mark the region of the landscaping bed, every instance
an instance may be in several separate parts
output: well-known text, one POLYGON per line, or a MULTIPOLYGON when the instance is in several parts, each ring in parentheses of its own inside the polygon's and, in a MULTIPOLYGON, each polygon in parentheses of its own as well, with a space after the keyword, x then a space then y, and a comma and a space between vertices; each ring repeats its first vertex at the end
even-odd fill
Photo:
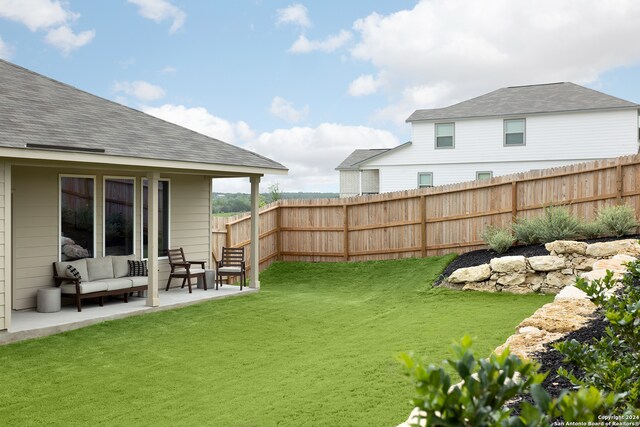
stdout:
MULTIPOLYGON (((508 256, 523 256, 527 257, 549 255, 549 251, 546 250, 544 244, 538 244, 534 245, 525 245, 513 246, 504 253, 500 254, 488 249, 484 249, 468 252, 460 255, 446 267, 442 274, 434 281, 434 286, 438 286, 442 281, 457 269, 476 266, 488 263, 493 258, 508 256)), ((589 243, 604 242, 625 239, 640 239, 640 233, 622 237, 608 237, 592 239, 575 240, 589 243)))

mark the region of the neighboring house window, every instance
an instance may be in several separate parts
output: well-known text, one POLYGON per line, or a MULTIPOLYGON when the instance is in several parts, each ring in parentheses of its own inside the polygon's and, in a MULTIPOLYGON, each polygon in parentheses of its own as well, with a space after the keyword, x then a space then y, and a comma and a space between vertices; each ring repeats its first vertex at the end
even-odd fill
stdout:
POLYGON ((454 123, 435 123, 435 136, 436 142, 435 144, 436 148, 454 148, 454 130, 455 128, 454 123))
POLYGON ((418 188, 423 188, 432 187, 433 185, 433 173, 429 172, 419 172, 418 175, 418 188))
MULTIPOLYGON (((170 221, 169 202, 169 180, 159 180, 158 185, 158 257, 166 257, 169 246, 169 225, 170 221)), ((143 178, 142 191, 142 234, 143 258, 148 258, 148 180, 143 178)))
POLYGON ((505 119, 504 122, 504 146, 514 146, 525 145, 525 119, 505 119))
POLYGON ((476 180, 488 180, 492 178, 494 176, 493 175, 492 171, 477 171, 476 174, 476 180))
POLYGON ((135 234, 134 230, 135 206, 135 179, 131 178, 104 178, 104 255, 128 255, 134 253, 134 246, 135 234))
POLYGON ((95 202, 94 198, 95 190, 95 177, 75 176, 60 176, 60 261, 66 261, 93 257, 95 253, 94 243, 95 239, 95 202))

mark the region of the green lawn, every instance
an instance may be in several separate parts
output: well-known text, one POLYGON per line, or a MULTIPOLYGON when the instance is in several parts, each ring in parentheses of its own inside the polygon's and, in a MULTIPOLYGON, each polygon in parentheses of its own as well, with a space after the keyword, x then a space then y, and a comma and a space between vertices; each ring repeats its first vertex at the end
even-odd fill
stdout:
POLYGON ((487 354, 509 336, 515 326, 552 297, 472 293, 430 288, 430 284, 453 257, 434 258, 360 263, 276 263, 261 275, 262 289, 259 294, 204 303, 186 308, 108 322, 42 339, 0 347, 0 424, 9 426, 28 425, 109 425, 316 426, 395 425, 404 420, 412 408, 407 401, 413 392, 394 356, 400 351, 414 350, 437 364, 449 355, 449 345, 466 333, 475 338, 477 354, 487 354))

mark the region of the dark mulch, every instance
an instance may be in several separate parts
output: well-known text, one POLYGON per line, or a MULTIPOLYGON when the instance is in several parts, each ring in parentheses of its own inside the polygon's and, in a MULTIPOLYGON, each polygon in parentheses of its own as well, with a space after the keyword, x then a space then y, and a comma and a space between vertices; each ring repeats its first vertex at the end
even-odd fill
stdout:
MULTIPOLYGON (((434 282, 434 286, 438 286, 444 278, 448 277, 452 272, 460 268, 464 268, 489 263, 491 259, 496 257, 521 255, 526 257, 546 255, 549 255, 543 244, 525 246, 525 245, 512 247, 504 253, 500 254, 488 249, 477 250, 460 255, 446 267, 441 276, 434 282)), ((583 240, 579 240, 587 243, 591 243, 625 239, 640 239, 640 234, 621 237, 611 237, 583 240)))

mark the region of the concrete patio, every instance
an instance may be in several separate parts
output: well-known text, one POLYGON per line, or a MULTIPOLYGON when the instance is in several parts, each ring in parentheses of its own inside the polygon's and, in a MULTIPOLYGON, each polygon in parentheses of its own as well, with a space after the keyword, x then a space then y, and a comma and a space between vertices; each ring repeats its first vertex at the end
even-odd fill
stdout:
POLYGON ((257 289, 245 287, 241 292, 239 286, 225 285, 216 290, 210 289, 206 291, 194 287, 193 293, 189 294, 187 289, 173 288, 168 291, 159 290, 160 307, 146 307, 146 298, 134 296, 129 298, 128 304, 116 299, 105 301, 104 307, 100 307, 97 302, 91 301, 83 303, 82 312, 78 312, 74 304, 68 299, 63 299, 63 305, 61 311, 52 313, 41 313, 34 310, 13 311, 11 326, 8 331, 0 332, 0 345, 38 337, 42 337, 70 330, 81 328, 96 323, 159 311, 177 308, 212 300, 257 293, 257 289))

